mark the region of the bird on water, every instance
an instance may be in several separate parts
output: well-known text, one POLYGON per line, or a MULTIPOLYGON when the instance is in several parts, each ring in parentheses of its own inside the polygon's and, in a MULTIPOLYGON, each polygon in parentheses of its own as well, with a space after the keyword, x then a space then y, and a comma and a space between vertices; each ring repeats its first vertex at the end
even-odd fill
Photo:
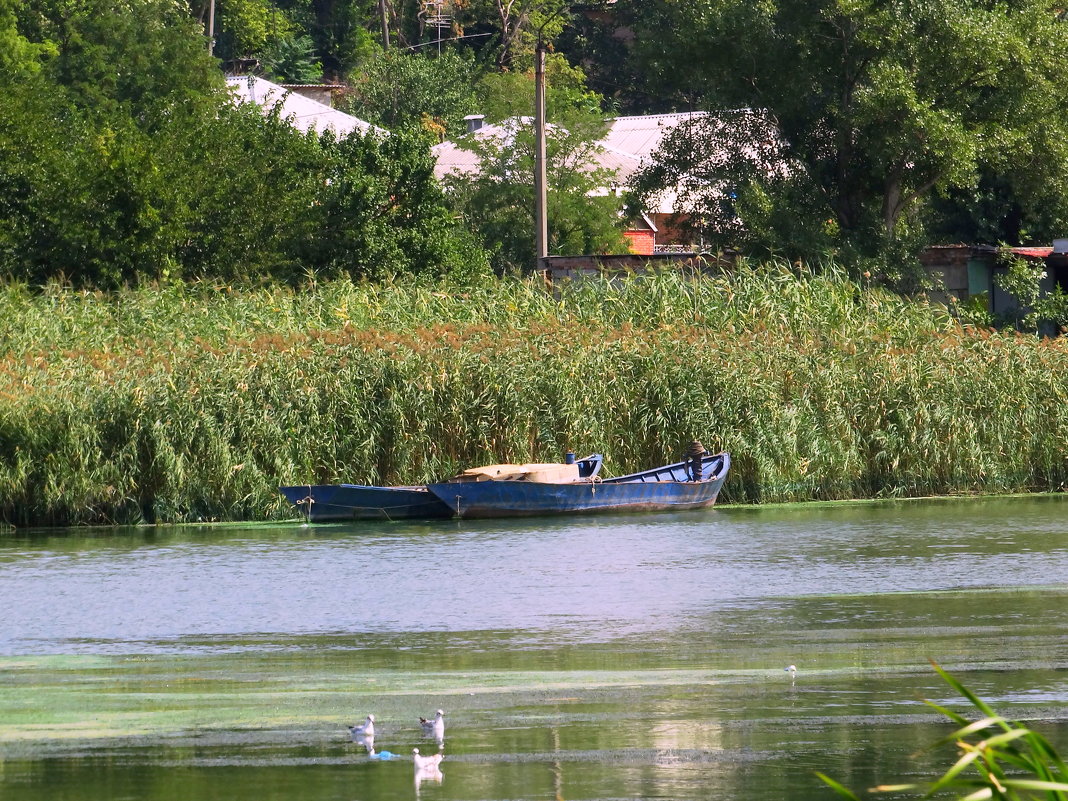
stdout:
POLYGON ((430 755, 421 755, 418 748, 413 748, 413 760, 416 771, 423 772, 437 771, 444 754, 440 753, 430 755))
POLYGON ((420 716, 419 721, 425 735, 435 737, 440 743, 444 738, 445 726, 443 710, 438 709, 433 719, 427 719, 420 716))
POLYGON ((348 727, 350 733, 353 739, 374 737, 375 732, 374 725, 374 718, 373 714, 369 714, 363 724, 348 727))

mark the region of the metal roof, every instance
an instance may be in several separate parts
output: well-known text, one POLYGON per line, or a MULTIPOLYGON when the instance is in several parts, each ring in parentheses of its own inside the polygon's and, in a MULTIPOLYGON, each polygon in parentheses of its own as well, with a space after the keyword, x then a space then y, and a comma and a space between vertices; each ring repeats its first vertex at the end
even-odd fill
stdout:
POLYGON ((1015 247, 1010 249, 1013 254, 1030 258, 1048 258, 1055 250, 1051 247, 1015 247))
MULTIPOLYGON (((702 112, 691 114, 650 115, 638 117, 622 117, 611 120, 609 132, 598 144, 598 152, 594 155, 591 166, 608 169, 614 173, 618 182, 623 183, 649 159, 666 134, 682 122, 706 114, 702 112)), ((440 179, 448 174, 474 173, 479 167, 478 155, 460 145, 457 141, 446 141, 431 148, 436 160, 435 175, 440 179)), ((515 117, 498 124, 485 125, 467 136, 485 138, 492 137, 505 144, 512 142, 520 126, 533 124, 532 117, 515 117)))
POLYGON ((237 102, 251 102, 270 110, 280 104, 280 115, 302 131, 315 130, 321 133, 329 129, 340 137, 355 131, 366 134, 369 130, 379 134, 388 134, 386 130, 266 80, 255 76, 228 76, 226 81, 237 102))
MULTIPOLYGON (((616 175, 611 186, 603 187, 597 194, 616 193, 642 167, 650 163, 665 137, 681 125, 698 122, 710 116, 708 112, 684 112, 676 113, 613 118, 609 121, 609 129, 599 144, 599 149, 590 166, 606 168, 616 175)), ((479 167, 479 158, 475 153, 460 146, 457 142, 447 141, 431 148, 436 160, 435 175, 439 180, 450 174, 475 174, 479 167)), ((512 141, 519 126, 533 124, 532 117, 515 117, 498 124, 484 125, 466 137, 493 137, 505 143, 512 141)), ((648 199, 650 213, 673 213, 677 204, 676 191, 671 187, 648 199)))
POLYGON ((646 163, 660 145, 665 136, 681 124, 692 122, 707 116, 707 112, 678 113, 623 117, 618 117, 610 120, 610 128, 603 142, 607 146, 631 155, 646 163))
MULTIPOLYGON (((485 125, 456 141, 446 141, 432 147, 432 153, 436 159, 435 176, 440 180, 450 174, 475 174, 479 168, 479 157, 473 150, 463 148, 464 141, 470 142, 471 137, 485 140, 493 139, 505 147, 511 145, 520 129, 533 125, 533 117, 514 117, 497 124, 485 125)), ((632 155, 606 145, 603 141, 593 155, 590 168, 600 167, 611 171, 616 177, 617 182, 622 182, 640 167, 640 161, 632 155)), ((546 127, 550 133, 559 127, 550 124, 546 127)))

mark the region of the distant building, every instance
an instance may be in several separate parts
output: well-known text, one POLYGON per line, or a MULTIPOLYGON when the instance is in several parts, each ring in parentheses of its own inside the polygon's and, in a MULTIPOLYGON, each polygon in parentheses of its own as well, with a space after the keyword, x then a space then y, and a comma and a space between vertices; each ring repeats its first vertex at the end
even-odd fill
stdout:
POLYGON ((997 278, 1008 270, 1001 254, 1023 259, 1043 269, 1044 274, 1040 282, 1040 291, 1044 294, 1053 292, 1055 288, 1068 293, 1068 239, 1054 240, 1053 246, 1033 247, 1013 247, 1006 250, 989 245, 972 245, 958 244, 927 247, 920 255, 920 260, 929 273, 941 280, 944 290, 934 294, 934 299, 943 302, 953 300, 978 304, 984 309, 1001 318, 1013 318, 1027 312, 1016 297, 1000 287, 997 278))
MULTIPOLYGON (((603 141, 606 146, 616 151, 628 154, 633 160, 634 166, 619 173, 620 183, 626 183, 638 170, 650 165, 667 136, 681 126, 692 125, 708 116, 706 112, 685 112, 612 118, 608 132, 603 141)), ((644 210, 642 216, 654 233, 654 252, 677 249, 688 237, 677 228, 681 218, 677 205, 678 193, 674 188, 668 188, 657 196, 644 210)))
MULTIPOLYGON (((613 118, 609 123, 609 130, 600 142, 590 164, 590 168, 602 168, 614 175, 611 184, 600 189, 596 194, 621 196, 626 184, 636 172, 648 164, 668 133, 683 124, 705 116, 703 112, 613 118)), ((639 213, 624 232, 634 253, 648 255, 657 251, 663 244, 657 240, 665 233, 672 234, 676 211, 673 204, 676 195, 669 191, 662 194, 654 207, 639 213)), ((479 170, 479 157, 474 151, 463 147, 463 141, 445 141, 431 148, 436 160, 435 175, 440 181, 450 174, 473 175, 479 170)), ((485 125, 481 115, 470 115, 467 119, 469 136, 494 139, 506 146, 513 141, 518 131, 534 124, 531 117, 512 118, 501 123, 485 125)), ((672 237, 668 245, 678 241, 672 237)))
MULTIPOLYGON (((479 169, 479 156, 474 150, 463 147, 464 143, 448 140, 432 147, 431 151, 435 158, 435 175, 440 181, 450 174, 475 175, 479 169)), ((468 125, 468 136, 483 140, 492 140, 505 149, 511 147, 518 133, 524 129, 532 128, 534 121, 532 117, 514 117, 497 124, 484 124, 482 115, 471 115, 466 118, 468 125)), ((604 187, 600 194, 619 191, 617 187, 639 168, 640 162, 636 157, 608 145, 602 140, 589 167, 594 168, 603 168, 611 172, 616 178, 611 187, 604 187)), ((548 123, 547 130, 552 131, 558 127, 548 123)))
POLYGON ((226 79, 227 84, 233 94, 236 103, 253 103, 262 107, 267 111, 279 105, 282 118, 289 120, 294 127, 302 131, 315 130, 321 133, 327 130, 333 131, 340 138, 354 131, 365 134, 369 131, 384 135, 389 134, 386 130, 338 110, 329 105, 296 92, 294 87, 284 87, 256 76, 233 76, 226 79))
POLYGON ((282 89, 293 92, 316 101, 333 108, 336 99, 344 95, 347 87, 340 84, 278 84, 282 89))

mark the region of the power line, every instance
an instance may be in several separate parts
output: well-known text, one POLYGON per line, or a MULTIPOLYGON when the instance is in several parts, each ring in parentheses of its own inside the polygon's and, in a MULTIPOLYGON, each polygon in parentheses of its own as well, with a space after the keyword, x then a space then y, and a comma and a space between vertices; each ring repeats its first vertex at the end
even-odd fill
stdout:
POLYGON ((450 42, 465 39, 497 35, 493 32, 489 33, 486 33, 467 35, 446 39, 442 39, 431 41, 409 46, 405 49, 412 50, 430 45, 439 45, 443 42, 450 42))

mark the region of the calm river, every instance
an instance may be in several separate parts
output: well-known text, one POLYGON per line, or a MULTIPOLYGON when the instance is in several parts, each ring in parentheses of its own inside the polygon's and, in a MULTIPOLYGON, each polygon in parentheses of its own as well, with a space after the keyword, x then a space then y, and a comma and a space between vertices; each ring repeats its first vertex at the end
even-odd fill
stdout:
POLYGON ((805 801, 836 798, 812 774, 820 769, 855 789, 922 777, 949 764, 945 751, 917 759, 915 753, 949 730, 921 699, 968 709, 930 668, 935 659, 1002 712, 1027 721, 1068 752, 1068 496, 715 509, 681 514, 558 520, 163 528, 0 533, 0 797, 30 801, 245 801, 388 801, 394 799, 724 799, 805 801), (440 774, 415 780, 411 751, 438 752, 417 721, 445 711, 446 730, 440 774), (347 729, 373 713, 378 724, 374 745, 353 742, 347 729))

